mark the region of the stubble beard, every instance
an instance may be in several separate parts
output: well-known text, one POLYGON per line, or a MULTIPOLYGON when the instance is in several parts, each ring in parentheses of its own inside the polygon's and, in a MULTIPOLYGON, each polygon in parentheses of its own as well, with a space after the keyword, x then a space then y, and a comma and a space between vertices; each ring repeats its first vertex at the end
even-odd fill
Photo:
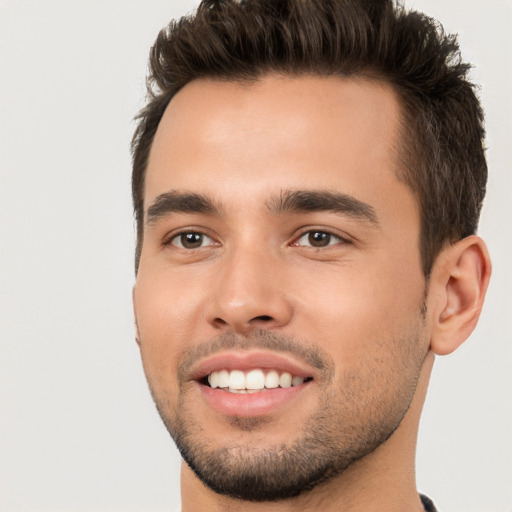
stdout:
MULTIPOLYGON (((255 502, 276 501, 297 497, 341 474, 359 460, 372 452, 389 438, 400 424, 411 403, 424 359, 426 354, 414 351, 403 361, 403 368, 396 368, 371 389, 380 391, 380 396, 368 395, 368 378, 376 376, 363 369, 346 374, 333 385, 333 366, 331 361, 324 360, 326 370, 320 385, 324 385, 317 410, 299 427, 295 439, 278 445, 262 446, 261 440, 272 427, 264 418, 232 418, 228 420, 233 430, 254 433, 254 443, 238 444, 227 439, 222 447, 212 447, 209 434, 194 416, 193 405, 188 402, 184 386, 180 386, 180 397, 177 409, 172 413, 167 400, 155 393, 154 386, 150 386, 158 411, 186 463, 203 483, 216 493, 236 499, 255 502), (408 373, 408 378, 396 384, 392 378, 402 371, 408 373)), ((243 342, 244 346, 264 347, 271 342, 274 348, 282 345, 287 351, 294 341, 273 335, 256 333, 250 340, 243 342)), ((409 337, 394 343, 394 346, 419 346, 421 340, 409 337)), ((232 336, 229 341, 219 340, 217 344, 227 346, 234 343, 232 336)), ((291 419, 291 429, 297 428, 291 419)))

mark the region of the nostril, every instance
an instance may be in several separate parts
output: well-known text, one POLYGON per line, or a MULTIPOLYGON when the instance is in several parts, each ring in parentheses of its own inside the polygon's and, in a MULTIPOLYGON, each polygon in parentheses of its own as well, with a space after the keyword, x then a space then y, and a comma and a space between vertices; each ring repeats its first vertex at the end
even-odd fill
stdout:
POLYGON ((274 319, 271 316, 267 315, 261 315, 256 317, 252 319, 255 320, 260 320, 266 322, 272 321, 274 319))
POLYGON ((243 319, 232 318, 231 321, 225 319, 220 317, 216 317, 212 322, 213 326, 217 329, 222 329, 231 328, 237 331, 244 332, 251 329, 258 327, 264 328, 265 327, 269 327, 272 323, 276 321, 274 317, 269 315, 260 315, 253 317, 248 321, 243 321, 243 319))

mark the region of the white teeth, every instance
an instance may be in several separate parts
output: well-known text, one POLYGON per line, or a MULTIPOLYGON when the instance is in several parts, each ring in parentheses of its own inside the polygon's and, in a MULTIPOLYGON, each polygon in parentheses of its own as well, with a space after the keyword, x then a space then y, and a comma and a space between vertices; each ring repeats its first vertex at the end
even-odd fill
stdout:
POLYGON ((225 388, 225 387, 229 387, 229 372, 226 370, 222 370, 218 372, 218 387, 225 388))
POLYGON ((279 380, 279 384, 281 388, 287 388, 291 387, 292 383, 292 377, 290 373, 285 372, 280 376, 279 380))
POLYGON ((259 390, 265 388, 265 376, 262 370, 256 369, 247 373, 246 378, 246 383, 245 387, 249 390, 259 390))
POLYGON ((291 384, 292 386, 296 386, 302 384, 304 381, 304 377, 294 376, 291 384))
POLYGON ((269 389, 277 388, 279 385, 279 374, 275 371, 272 370, 267 373, 265 377, 265 387, 269 389))
POLYGON ((246 388, 245 375, 243 371, 237 370, 232 370, 229 375, 229 388, 237 390, 244 389, 246 388))
POLYGON ((218 387, 218 372, 212 372, 208 377, 208 381, 211 387, 214 388, 218 387))
POLYGON ((227 369, 212 372, 207 378, 208 382, 212 388, 221 388, 227 391, 238 393, 252 393, 261 391, 265 388, 270 389, 274 389, 279 387, 284 388, 301 385, 305 379, 304 377, 294 376, 288 372, 284 372, 280 374, 276 370, 271 370, 266 373, 261 369, 253 369, 246 373, 240 370, 233 370, 229 371, 227 369))

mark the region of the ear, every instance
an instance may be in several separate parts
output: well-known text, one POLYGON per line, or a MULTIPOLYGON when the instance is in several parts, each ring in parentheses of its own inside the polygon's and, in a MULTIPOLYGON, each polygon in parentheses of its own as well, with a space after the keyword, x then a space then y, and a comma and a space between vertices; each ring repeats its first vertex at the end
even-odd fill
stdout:
POLYGON ((132 289, 132 302, 134 318, 135 335, 135 339, 136 343, 140 346, 140 334, 137 319, 136 305, 135 298, 135 285, 132 289))
POLYGON ((429 286, 433 303, 430 304, 432 313, 432 327, 431 348, 437 355, 445 355, 450 353, 463 343, 473 331, 478 321, 483 304, 491 273, 491 264, 486 245, 480 237, 472 235, 444 249, 437 258, 432 271, 429 286))

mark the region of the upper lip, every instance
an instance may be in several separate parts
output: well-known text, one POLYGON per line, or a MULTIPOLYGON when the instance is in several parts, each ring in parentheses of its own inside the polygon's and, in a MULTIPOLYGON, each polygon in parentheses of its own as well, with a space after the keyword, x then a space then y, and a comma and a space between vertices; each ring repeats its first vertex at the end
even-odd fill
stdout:
POLYGON ((192 366, 190 373, 191 379, 196 380, 200 380, 215 371, 226 370, 234 370, 249 371, 253 369, 262 369, 275 370, 279 372, 288 372, 294 376, 315 378, 315 372, 312 367, 306 364, 295 360, 290 356, 283 355, 278 353, 258 350, 236 351, 231 351, 220 352, 206 358, 200 360, 192 366))

